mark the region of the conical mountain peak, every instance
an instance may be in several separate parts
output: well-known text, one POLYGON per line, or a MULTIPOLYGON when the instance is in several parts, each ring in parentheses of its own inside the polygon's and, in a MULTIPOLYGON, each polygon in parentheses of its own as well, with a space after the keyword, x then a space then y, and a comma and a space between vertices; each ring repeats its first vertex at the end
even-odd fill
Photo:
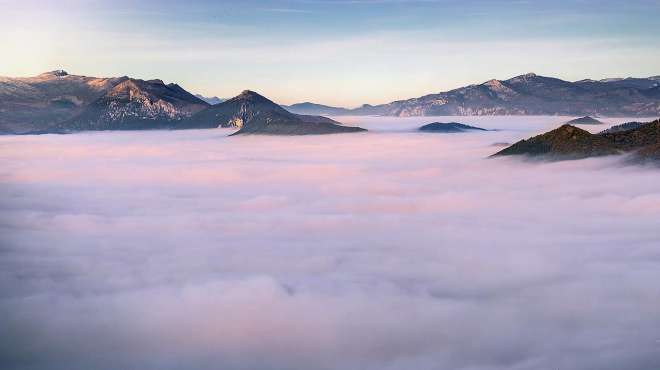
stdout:
POLYGON ((331 119, 324 117, 299 115, 291 113, 267 98, 251 90, 245 90, 238 95, 224 102, 211 106, 195 115, 181 125, 180 128, 200 128, 233 127, 240 129, 233 135, 246 134, 293 135, 325 134, 347 132, 354 132, 365 131, 360 128, 343 126, 331 119))
POLYGON ((262 95, 254 91, 250 90, 243 90, 241 93, 232 99, 230 100, 245 100, 256 101, 271 102, 272 104, 276 104, 262 95))

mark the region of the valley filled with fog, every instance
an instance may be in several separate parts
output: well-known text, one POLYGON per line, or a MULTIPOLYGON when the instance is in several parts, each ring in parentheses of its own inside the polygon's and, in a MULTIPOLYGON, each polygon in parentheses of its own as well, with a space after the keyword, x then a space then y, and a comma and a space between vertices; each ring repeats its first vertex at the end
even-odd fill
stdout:
MULTIPOLYGON (((13 369, 51 368, 62 363, 62 369, 366 369, 494 369, 650 369, 660 365, 660 168, 628 164, 625 157, 603 157, 575 161, 543 162, 516 157, 488 159, 507 144, 557 127, 569 117, 335 117, 338 121, 370 130, 364 133, 287 137, 257 136, 227 137, 231 130, 89 132, 66 135, 0 136, 0 358, 13 369), (416 127, 435 121, 455 121, 497 131, 444 134, 415 132, 416 127)), ((633 119, 603 119, 612 126, 633 119)), ((580 126, 594 133, 608 126, 580 126)))

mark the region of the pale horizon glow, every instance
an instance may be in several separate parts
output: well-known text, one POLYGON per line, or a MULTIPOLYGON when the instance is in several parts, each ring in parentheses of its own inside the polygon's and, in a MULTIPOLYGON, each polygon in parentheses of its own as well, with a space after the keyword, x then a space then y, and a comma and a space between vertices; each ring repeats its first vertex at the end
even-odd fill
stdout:
POLYGON ((486 81, 492 78, 503 79, 530 72, 570 80, 622 77, 646 77, 660 74, 660 35, 649 28, 660 14, 658 1, 635 0, 623 4, 613 1, 461 1, 324 1, 280 0, 233 2, 194 1, 181 5, 174 1, 145 2, 74 0, 57 2, 29 0, 18 3, 0 0, 0 38, 3 44, 3 57, 0 61, 0 76, 29 76, 56 69, 64 69, 73 74, 105 77, 126 75, 144 79, 158 78, 179 84, 193 93, 229 98, 246 89, 255 90, 282 104, 310 101, 323 104, 352 107, 365 103, 376 104, 414 97, 486 81))

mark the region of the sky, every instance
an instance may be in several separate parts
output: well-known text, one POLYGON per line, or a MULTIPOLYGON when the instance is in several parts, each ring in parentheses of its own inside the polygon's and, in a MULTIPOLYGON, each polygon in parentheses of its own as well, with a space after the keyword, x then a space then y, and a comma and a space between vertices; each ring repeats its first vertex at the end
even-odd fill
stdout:
MULTIPOLYGON (((356 117, 346 122, 369 128, 365 133, 298 137, 226 136, 232 130, 135 131, 93 132, 64 135, 0 135, 0 368, 13 370, 218 369, 255 370, 537 370, 541 369, 638 370, 658 369, 660 361, 660 228, 660 172, 657 168, 627 165, 618 157, 547 163, 511 158, 486 159, 501 148, 492 144, 518 140, 556 126, 567 117, 446 117, 473 125, 501 130, 444 135, 413 132, 431 117, 356 117)), ((606 119, 607 124, 620 123, 623 119, 606 119)))
POLYGON ((527 0, 359 0, 172 1, 106 1, 84 0, 42 1, 33 0, 15 1, 0 0, 0 76, 29 76, 55 69, 66 69, 69 73, 103 77, 127 75, 145 79, 157 78, 178 83, 190 91, 210 96, 231 97, 246 89, 255 90, 281 103, 308 101, 352 107, 365 103, 377 104, 442 91, 495 78, 504 79, 530 72, 571 80, 629 76, 644 77, 660 74, 660 33, 652 31, 660 15, 660 0, 600 1, 578 0, 539 1, 527 0))

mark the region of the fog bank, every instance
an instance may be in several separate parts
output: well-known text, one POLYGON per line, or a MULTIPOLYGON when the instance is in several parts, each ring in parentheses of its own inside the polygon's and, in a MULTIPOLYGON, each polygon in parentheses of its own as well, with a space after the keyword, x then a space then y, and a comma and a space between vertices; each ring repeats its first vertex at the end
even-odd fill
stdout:
POLYGON ((83 133, 74 135, 0 136, 0 367, 11 369, 387 369, 634 369, 660 367, 660 188, 660 170, 626 165, 617 157, 550 163, 531 162, 515 158, 486 159, 500 148, 493 143, 512 142, 559 125, 563 117, 380 118, 348 117, 339 119, 371 129, 368 133, 307 137, 227 137, 224 130, 83 133), (413 132, 414 127, 438 120, 452 120, 502 131, 444 135, 413 132))

